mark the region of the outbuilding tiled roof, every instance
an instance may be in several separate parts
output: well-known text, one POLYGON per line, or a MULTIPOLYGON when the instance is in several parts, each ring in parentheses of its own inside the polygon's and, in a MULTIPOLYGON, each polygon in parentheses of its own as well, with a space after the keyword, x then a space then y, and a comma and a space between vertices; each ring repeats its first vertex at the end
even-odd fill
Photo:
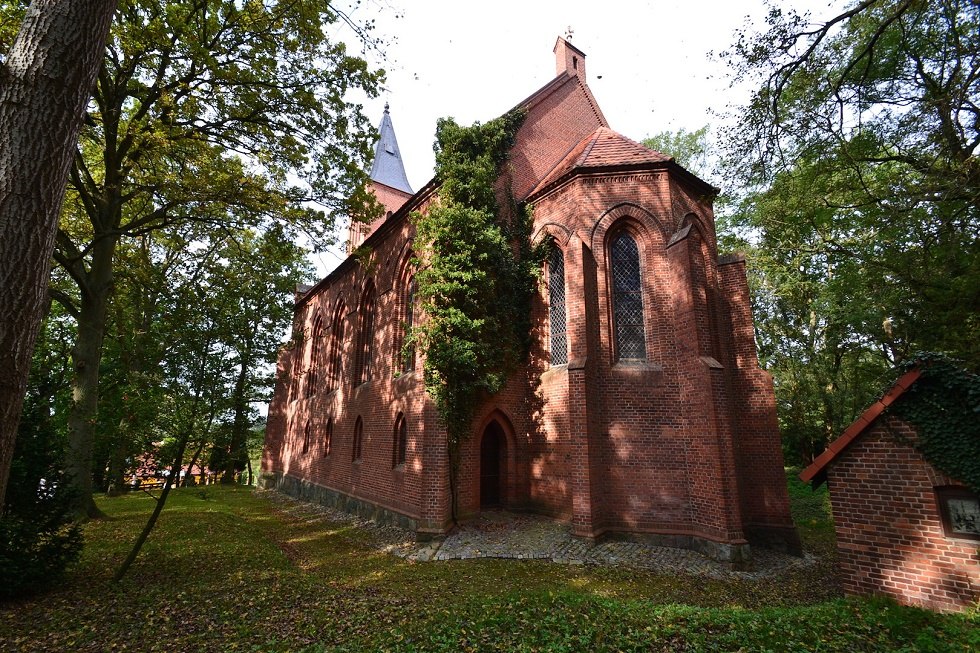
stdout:
POLYGON ((883 412, 909 389, 918 379, 921 375, 921 370, 917 368, 908 372, 898 379, 894 385, 885 393, 883 397, 868 408, 837 439, 830 443, 825 451, 812 462, 799 476, 803 482, 813 482, 815 487, 819 486, 826 479, 826 468, 852 444, 883 412))

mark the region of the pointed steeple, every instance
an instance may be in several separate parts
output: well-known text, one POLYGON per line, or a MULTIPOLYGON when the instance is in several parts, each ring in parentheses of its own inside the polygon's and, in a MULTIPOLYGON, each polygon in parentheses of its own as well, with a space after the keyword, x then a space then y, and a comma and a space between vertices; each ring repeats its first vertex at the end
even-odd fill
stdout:
POLYGON ((409 185, 389 112, 389 106, 386 102, 382 120, 379 127, 380 137, 375 147, 375 155, 370 177, 374 181, 404 192, 410 195, 414 192, 409 185))

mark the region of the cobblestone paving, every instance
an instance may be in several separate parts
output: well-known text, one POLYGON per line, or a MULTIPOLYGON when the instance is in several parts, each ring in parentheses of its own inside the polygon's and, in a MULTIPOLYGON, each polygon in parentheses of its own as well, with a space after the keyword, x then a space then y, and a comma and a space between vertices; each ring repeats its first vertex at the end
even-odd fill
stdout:
POLYGON ((298 501, 279 492, 259 490, 259 494, 292 516, 307 521, 326 520, 348 524, 364 531, 379 550, 412 561, 420 562, 483 558, 535 559, 573 565, 614 565, 664 573, 680 573, 717 578, 731 577, 760 578, 815 564, 817 559, 808 554, 802 558, 759 547, 753 548, 753 571, 733 571, 726 565, 693 551, 626 541, 610 541, 594 544, 571 536, 569 526, 541 516, 497 511, 485 512, 476 518, 458 526, 442 540, 422 543, 415 541, 414 534, 396 527, 383 525, 330 508, 298 501))

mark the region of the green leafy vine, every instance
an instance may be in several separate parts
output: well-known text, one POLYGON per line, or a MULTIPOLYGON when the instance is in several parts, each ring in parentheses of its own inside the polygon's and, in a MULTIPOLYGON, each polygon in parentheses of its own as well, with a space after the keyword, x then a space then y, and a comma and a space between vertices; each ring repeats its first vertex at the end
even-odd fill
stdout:
POLYGON ((424 376, 426 387, 447 430, 453 520, 456 516, 456 478, 459 467, 460 445, 470 434, 476 409, 486 397, 499 391, 520 362, 526 358, 530 339, 530 306, 542 260, 541 249, 530 242, 532 215, 530 207, 515 201, 502 172, 516 133, 525 117, 523 112, 512 112, 488 123, 462 127, 449 118, 438 121, 436 136, 436 175, 440 185, 438 195, 426 212, 414 212, 412 219, 416 226, 417 296, 427 317, 412 329, 408 346, 418 345, 425 355, 424 376))
POLYGON ((980 493, 980 376, 960 367, 944 356, 937 354, 921 354, 904 366, 906 370, 918 367, 922 372, 921 376, 888 411, 916 427, 918 438, 915 446, 931 465, 948 475, 964 483, 975 492, 980 493))

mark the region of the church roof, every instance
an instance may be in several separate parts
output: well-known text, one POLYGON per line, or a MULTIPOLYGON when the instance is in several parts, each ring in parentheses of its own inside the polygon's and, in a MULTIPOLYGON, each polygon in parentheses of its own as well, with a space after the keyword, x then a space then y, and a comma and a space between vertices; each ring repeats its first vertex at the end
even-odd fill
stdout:
POLYGON ((379 127, 380 137, 375 146, 375 154, 370 177, 374 181, 410 194, 415 194, 409 185, 389 112, 389 107, 386 103, 382 120, 379 127))
POLYGON ((673 162, 673 158, 658 151, 653 150, 622 135, 607 127, 598 127, 594 132, 583 139, 544 177, 532 192, 532 196, 561 180, 576 170, 621 168, 673 162))

